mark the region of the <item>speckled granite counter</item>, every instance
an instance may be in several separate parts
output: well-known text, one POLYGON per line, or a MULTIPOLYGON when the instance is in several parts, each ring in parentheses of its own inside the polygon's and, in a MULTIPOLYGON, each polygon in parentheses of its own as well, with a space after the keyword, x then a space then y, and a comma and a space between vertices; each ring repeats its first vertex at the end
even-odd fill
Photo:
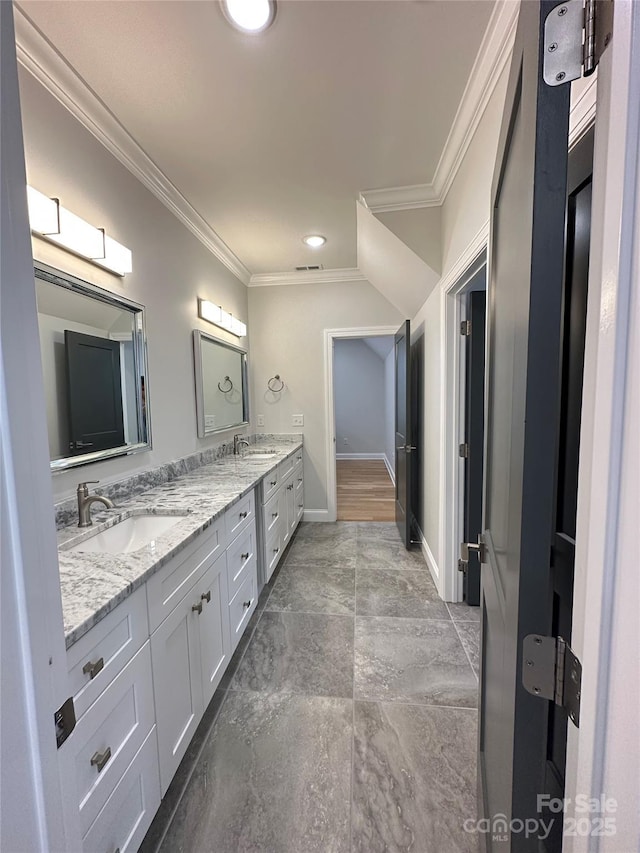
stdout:
POLYGON ((269 459, 254 459, 252 452, 242 456, 229 456, 122 502, 114 510, 103 510, 98 503, 92 507, 93 526, 86 531, 72 525, 58 531, 60 578, 66 643, 67 649, 214 521, 236 502, 257 485, 260 480, 280 463, 302 447, 301 441, 282 440, 250 445, 253 452, 272 450, 277 454, 269 459), (150 514, 179 516, 180 520, 152 543, 135 552, 120 555, 64 550, 132 515, 150 514))

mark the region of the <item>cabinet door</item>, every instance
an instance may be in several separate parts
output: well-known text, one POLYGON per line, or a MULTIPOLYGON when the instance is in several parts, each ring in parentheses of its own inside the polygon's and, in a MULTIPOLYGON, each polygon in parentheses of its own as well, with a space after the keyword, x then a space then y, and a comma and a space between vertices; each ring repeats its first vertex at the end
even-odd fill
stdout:
POLYGON ((294 473, 294 480, 295 524, 296 528, 302 518, 304 513, 304 482, 302 466, 299 466, 294 473))
POLYGON ((195 586, 163 622, 151 637, 152 664, 160 767, 161 790, 163 796, 195 732, 203 711, 203 696, 199 646, 198 612, 191 609, 201 602, 195 586))
POLYGON ((197 606, 203 606, 197 617, 197 625, 199 642, 203 704, 204 709, 208 706, 228 664, 230 656, 229 610, 227 586, 227 570, 226 555, 223 554, 208 570, 197 586, 197 606))

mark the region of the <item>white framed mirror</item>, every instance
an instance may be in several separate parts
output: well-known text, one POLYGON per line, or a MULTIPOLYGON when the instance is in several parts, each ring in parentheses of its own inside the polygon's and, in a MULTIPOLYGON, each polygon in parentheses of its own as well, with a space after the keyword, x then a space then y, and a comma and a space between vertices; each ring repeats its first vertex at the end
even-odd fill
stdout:
POLYGON ((247 354, 245 350, 198 330, 193 330, 193 338, 198 436, 202 438, 229 429, 248 425, 249 421, 247 362, 247 354))
POLYGON ((34 266, 39 329, 51 466, 53 472, 118 456, 151 449, 150 405, 143 306, 82 280, 37 262, 34 266))

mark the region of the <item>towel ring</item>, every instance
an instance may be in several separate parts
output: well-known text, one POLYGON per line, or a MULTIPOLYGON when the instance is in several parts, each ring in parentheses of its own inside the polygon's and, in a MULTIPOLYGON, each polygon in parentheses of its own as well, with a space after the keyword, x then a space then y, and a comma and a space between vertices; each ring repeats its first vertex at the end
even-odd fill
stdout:
POLYGON ((226 394, 231 392, 233 389, 233 383, 228 375, 224 377, 224 382, 229 384, 229 388, 222 388, 220 382, 218 382, 218 387, 221 392, 226 394))
POLYGON ((283 390, 284 386, 284 383, 279 374, 277 374, 269 380, 267 384, 270 391, 277 393, 283 390), (277 382, 281 383, 279 387, 273 387, 273 383, 277 381, 277 382))

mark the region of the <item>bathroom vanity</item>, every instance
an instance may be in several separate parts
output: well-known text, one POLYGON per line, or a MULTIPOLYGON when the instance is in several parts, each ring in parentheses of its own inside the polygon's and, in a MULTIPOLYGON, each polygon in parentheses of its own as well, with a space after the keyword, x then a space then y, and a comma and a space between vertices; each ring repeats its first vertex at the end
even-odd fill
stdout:
POLYGON ((271 577, 303 514, 302 443, 296 440, 250 446, 243 456, 228 456, 123 502, 113 510, 95 512, 92 528, 67 527, 59 531, 59 557, 69 676, 77 724, 58 752, 77 787, 70 807, 79 809, 84 850, 93 853, 137 851, 206 709, 253 614, 262 585, 271 577))

